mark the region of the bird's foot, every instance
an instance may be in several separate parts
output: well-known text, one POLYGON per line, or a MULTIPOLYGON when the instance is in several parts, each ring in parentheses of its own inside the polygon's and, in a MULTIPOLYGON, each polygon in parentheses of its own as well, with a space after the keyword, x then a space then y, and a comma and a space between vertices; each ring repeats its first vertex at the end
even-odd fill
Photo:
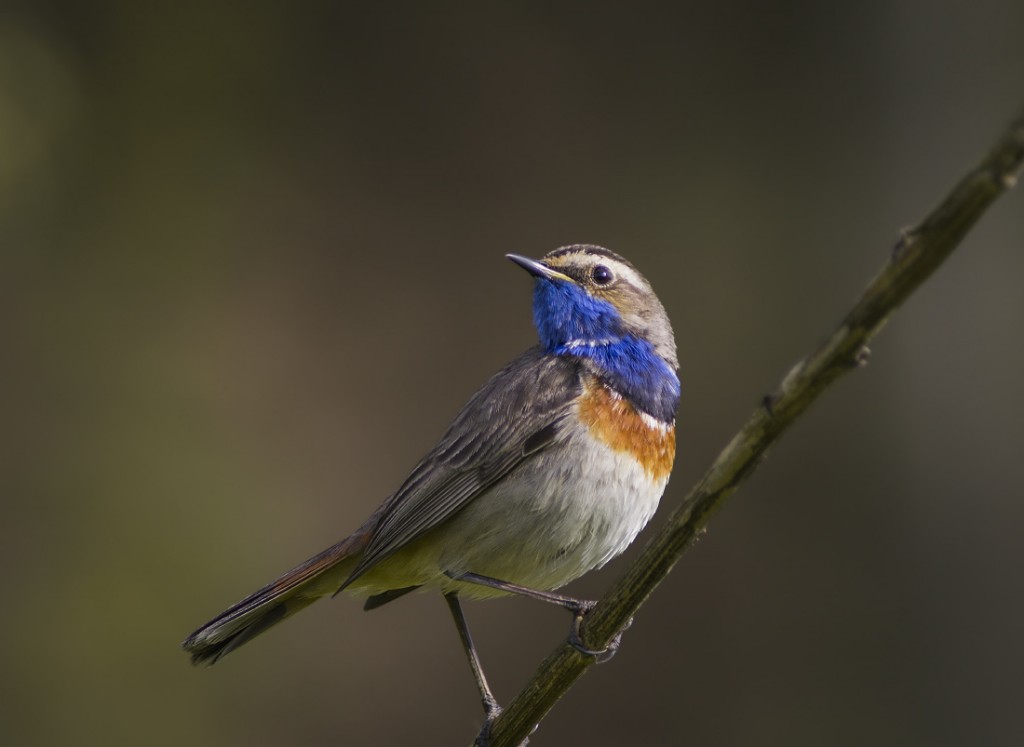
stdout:
POLYGON ((500 706, 495 702, 485 703, 486 716, 485 721, 481 729, 474 742, 474 747, 489 747, 490 743, 491 728, 495 720, 500 714, 502 710, 500 706))
POLYGON ((574 612, 574 618, 568 641, 570 645, 586 656, 595 658, 598 663, 604 663, 610 660, 617 652, 620 646, 622 633, 632 625, 632 617, 621 631, 617 632, 607 646, 601 649, 593 649, 584 644, 580 635, 580 627, 586 614, 595 606, 596 602, 582 602, 579 609, 574 612))

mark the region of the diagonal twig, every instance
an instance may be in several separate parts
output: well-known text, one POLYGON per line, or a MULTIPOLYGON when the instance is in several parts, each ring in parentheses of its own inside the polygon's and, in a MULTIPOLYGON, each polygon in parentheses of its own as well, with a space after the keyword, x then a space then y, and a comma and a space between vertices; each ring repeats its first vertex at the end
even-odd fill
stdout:
MULTIPOLYGON (((1024 111, 1009 126, 991 150, 920 224, 903 232, 886 264, 823 345, 795 365, 785 376, 776 390, 767 396, 669 518, 667 525, 650 541, 641 554, 588 615, 579 635, 586 647, 598 651, 608 646, 666 575, 713 514, 757 466, 767 450, 828 386, 866 361, 868 343, 881 329, 890 315, 942 264, 993 202, 1015 182, 1024 165, 1024 111)), ((566 642, 546 658, 532 678, 491 727, 491 747, 509 747, 520 744, 561 697, 594 662, 566 642)))

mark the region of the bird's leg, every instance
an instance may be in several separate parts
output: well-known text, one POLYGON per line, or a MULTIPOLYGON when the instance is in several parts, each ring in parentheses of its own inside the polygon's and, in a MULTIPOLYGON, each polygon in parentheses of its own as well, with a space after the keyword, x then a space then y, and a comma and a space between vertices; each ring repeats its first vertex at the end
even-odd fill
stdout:
POLYGON ((500 714, 501 709, 489 686, 485 676, 466 621, 457 592, 446 592, 444 596, 450 610, 455 623, 465 652, 478 687, 482 700, 486 719, 475 744, 482 747, 488 743, 490 727, 494 720, 500 714))
POLYGON ((457 573, 447 572, 445 574, 454 580, 482 585, 557 605, 571 612, 573 616, 573 624, 568 640, 572 646, 585 655, 597 658, 602 662, 607 661, 617 652, 620 643, 621 633, 617 635, 606 648, 599 650, 592 649, 584 645, 580 637, 580 626, 586 614, 596 605, 596 601, 579 599, 551 592, 534 589, 517 584, 470 572, 457 573))

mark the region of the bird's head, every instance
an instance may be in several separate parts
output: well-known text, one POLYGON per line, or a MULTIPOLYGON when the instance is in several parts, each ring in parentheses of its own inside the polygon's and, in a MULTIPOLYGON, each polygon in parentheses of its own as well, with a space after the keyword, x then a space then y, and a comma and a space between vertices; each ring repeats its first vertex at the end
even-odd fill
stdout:
POLYGON ((537 260, 511 254, 507 257, 535 276, 534 318, 542 344, 549 352, 567 352, 577 347, 608 345, 630 338, 648 342, 673 371, 678 369, 674 336, 667 314, 649 283, 632 264, 618 254, 595 245, 573 245, 560 248, 537 260))

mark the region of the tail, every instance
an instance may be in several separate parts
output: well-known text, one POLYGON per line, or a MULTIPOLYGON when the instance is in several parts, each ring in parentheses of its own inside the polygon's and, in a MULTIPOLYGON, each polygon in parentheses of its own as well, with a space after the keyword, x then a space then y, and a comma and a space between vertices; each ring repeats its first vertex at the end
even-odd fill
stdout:
POLYGON ((338 567, 355 557, 365 546, 367 538, 365 534, 357 532, 302 564, 223 612, 187 637, 181 646, 191 655, 192 664, 213 664, 219 659, 278 623, 308 606, 321 597, 336 590, 317 583, 327 572, 334 570, 338 572, 340 584, 344 579, 347 569, 338 567))

